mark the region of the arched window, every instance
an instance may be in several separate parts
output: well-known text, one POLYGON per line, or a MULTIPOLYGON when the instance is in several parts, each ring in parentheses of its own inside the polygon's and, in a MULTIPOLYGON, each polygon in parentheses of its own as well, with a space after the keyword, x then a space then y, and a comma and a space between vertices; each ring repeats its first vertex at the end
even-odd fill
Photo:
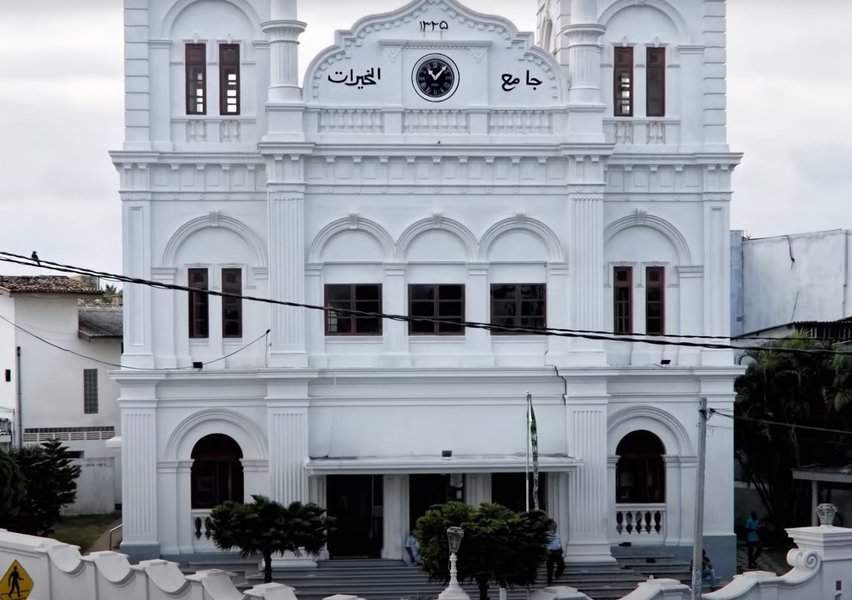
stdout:
POLYGON ((665 449, 660 439, 651 432, 640 430, 626 435, 617 446, 616 453, 619 457, 616 469, 616 503, 665 503, 665 471, 663 457, 665 449))
POLYGON ((229 436, 221 434, 211 434, 198 441, 194 447, 191 455, 193 462, 191 473, 191 500, 193 509, 205 509, 212 508, 228 500, 243 502, 244 495, 243 471, 241 461, 243 454, 238 444, 229 436))

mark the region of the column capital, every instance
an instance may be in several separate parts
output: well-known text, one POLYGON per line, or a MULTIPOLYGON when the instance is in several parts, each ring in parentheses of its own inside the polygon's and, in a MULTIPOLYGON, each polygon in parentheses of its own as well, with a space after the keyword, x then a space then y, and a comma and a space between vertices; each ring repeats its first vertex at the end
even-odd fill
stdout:
POLYGON ((301 21, 289 19, 278 19, 264 22, 261 25, 261 29, 270 38, 270 42, 296 42, 301 34, 307 29, 307 23, 301 21))

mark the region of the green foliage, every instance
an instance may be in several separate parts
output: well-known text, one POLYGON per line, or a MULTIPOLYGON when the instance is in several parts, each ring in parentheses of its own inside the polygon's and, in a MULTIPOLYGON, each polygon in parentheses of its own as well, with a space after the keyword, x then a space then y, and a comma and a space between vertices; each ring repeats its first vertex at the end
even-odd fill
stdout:
POLYGON ((75 501, 76 497, 76 480, 80 473, 80 467, 73 464, 66 447, 58 440, 51 440, 41 445, 12 450, 9 456, 16 464, 24 481, 23 493, 9 515, 0 516, 4 527, 18 532, 47 537, 53 530, 53 526, 59 519, 62 507, 75 501))
MULTIPOLYGON (((738 416, 842 430, 852 430, 852 361, 850 357, 817 352, 810 354, 778 352, 779 348, 830 350, 832 345, 811 339, 798 333, 746 355, 751 361, 745 374, 737 379, 735 412, 738 416)), ((811 521, 805 513, 809 507, 809 497, 803 497, 792 478, 792 469, 809 464, 845 465, 852 461, 850 436, 817 432, 751 421, 736 421, 735 426, 736 457, 747 477, 761 496, 771 522, 779 533, 783 528, 811 521)))
POLYGON ((447 582, 449 578, 449 549, 446 531, 449 526, 461 526, 464 530, 464 537, 457 557, 458 578, 460 582, 475 581, 480 591, 480 600, 487 600, 490 581, 502 587, 529 586, 535 583, 537 571, 546 558, 546 544, 553 521, 541 511, 518 513, 497 504, 483 504, 476 508, 460 502, 450 502, 445 504, 433 506, 425 515, 418 519, 415 534, 419 544, 423 568, 431 578, 447 582))
POLYGON ((314 504, 293 503, 286 507, 263 496, 257 495, 252 497, 255 502, 246 504, 230 501, 216 507, 212 510, 210 528, 213 540, 220 549, 227 550, 239 548, 243 557, 258 555, 264 558, 264 582, 269 583, 272 577, 271 559, 274 554, 288 552, 299 555, 302 548, 311 554, 318 554, 326 543, 328 530, 334 519, 325 516, 325 510, 314 504))
POLYGON ((26 481, 17 464, 11 455, 0 449, 0 528, 11 528, 14 519, 20 510, 26 491, 26 481))

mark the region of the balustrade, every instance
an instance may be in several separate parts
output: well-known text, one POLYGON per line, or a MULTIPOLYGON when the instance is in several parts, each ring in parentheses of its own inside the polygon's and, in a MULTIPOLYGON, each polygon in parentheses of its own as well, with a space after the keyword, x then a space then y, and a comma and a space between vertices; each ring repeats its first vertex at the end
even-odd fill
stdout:
POLYGON ((629 118, 631 119, 609 119, 604 121, 604 126, 606 141, 610 143, 629 145, 680 145, 680 121, 676 119, 629 118))
POLYGON ((617 504, 615 513, 614 526, 614 538, 620 541, 633 540, 659 541, 665 537, 665 522, 666 508, 665 504, 617 504))

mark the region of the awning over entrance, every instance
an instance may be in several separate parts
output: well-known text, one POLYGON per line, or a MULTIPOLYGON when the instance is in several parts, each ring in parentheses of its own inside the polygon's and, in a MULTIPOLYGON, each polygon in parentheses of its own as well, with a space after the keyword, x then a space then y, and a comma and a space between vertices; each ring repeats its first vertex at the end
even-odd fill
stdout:
MULTIPOLYGON (((312 457, 305 463, 309 475, 348 474, 423 474, 470 473, 503 473, 524 471, 527 457, 523 454, 513 455, 456 455, 446 458, 430 455, 371 457, 312 457)), ((583 463, 580 460, 561 454, 539 454, 539 472, 571 472, 583 463)))
POLYGON ((852 485, 852 465, 840 466, 816 465, 803 466, 797 469, 793 469, 792 474, 794 480, 811 481, 811 524, 816 527, 819 523, 817 516, 817 507, 820 502, 820 491, 829 488, 840 486, 848 487, 852 485))

